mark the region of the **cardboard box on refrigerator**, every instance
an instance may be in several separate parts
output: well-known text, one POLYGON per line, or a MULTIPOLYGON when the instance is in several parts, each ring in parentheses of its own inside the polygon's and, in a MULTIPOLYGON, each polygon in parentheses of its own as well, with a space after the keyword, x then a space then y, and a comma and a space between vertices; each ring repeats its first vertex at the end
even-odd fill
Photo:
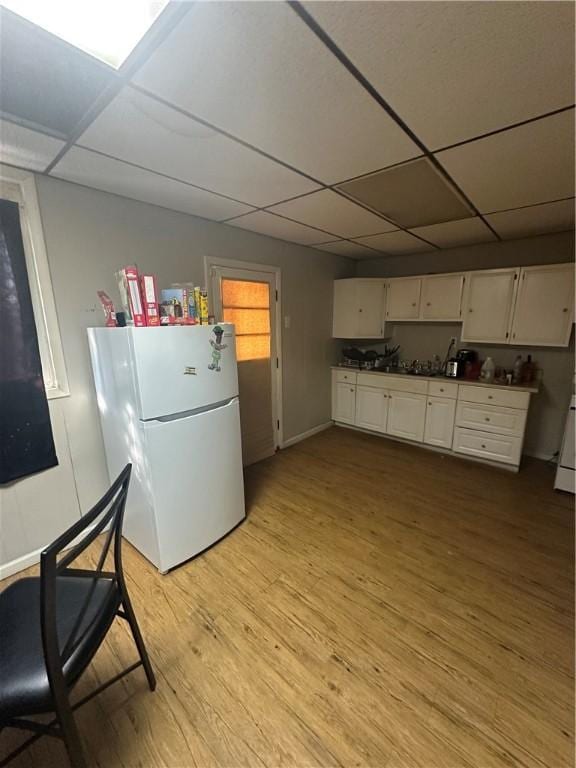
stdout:
POLYGON ((144 274, 140 276, 141 284, 141 290, 144 312, 147 326, 158 326, 160 323, 158 297, 156 281, 155 275, 151 274, 144 274))

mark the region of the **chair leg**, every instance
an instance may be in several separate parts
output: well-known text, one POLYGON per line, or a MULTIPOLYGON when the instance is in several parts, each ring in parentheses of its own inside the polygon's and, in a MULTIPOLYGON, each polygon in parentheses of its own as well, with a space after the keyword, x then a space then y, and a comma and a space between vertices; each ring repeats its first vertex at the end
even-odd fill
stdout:
POLYGON ((133 637, 135 643, 146 674, 150 690, 154 692, 156 685, 156 680, 148 655, 135 615, 126 591, 124 589, 122 598, 122 602, 127 619, 130 626, 133 637))
POLYGON ((64 742, 72 768, 87 768, 84 752, 74 718, 73 712, 68 701, 57 701, 55 710, 61 730, 64 742))

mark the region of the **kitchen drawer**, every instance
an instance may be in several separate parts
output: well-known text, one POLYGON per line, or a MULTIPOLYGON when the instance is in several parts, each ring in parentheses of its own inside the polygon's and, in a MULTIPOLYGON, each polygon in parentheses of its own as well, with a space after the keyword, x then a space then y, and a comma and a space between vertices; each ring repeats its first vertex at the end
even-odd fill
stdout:
POLYGON ((522 442, 521 437, 498 435, 476 430, 467 429, 457 426, 454 431, 453 448, 454 452, 463 454, 490 461, 518 466, 520 462, 522 442))
POLYGON ((442 397, 456 399, 458 394, 458 384, 452 382, 440 381, 428 381, 428 394, 431 396, 442 397))
POLYGON ((523 410, 471 403, 459 400, 457 405, 456 418, 456 425, 465 428, 497 433, 501 435, 516 436, 520 437, 523 435, 528 411, 523 410))
POLYGON ((513 391, 508 390, 504 387, 487 387, 468 385, 460 385, 458 396, 459 400, 476 403, 501 406, 526 410, 528 409, 530 394, 526 392, 513 391))
POLYGON ((385 374, 375 374, 359 373, 357 383, 361 385, 415 394, 422 394, 426 395, 428 390, 428 381, 408 376, 397 376, 385 374))
POLYGON ((357 375, 358 375, 356 371, 338 370, 333 370, 334 377, 334 381, 338 383, 343 383, 356 384, 357 379, 357 375))

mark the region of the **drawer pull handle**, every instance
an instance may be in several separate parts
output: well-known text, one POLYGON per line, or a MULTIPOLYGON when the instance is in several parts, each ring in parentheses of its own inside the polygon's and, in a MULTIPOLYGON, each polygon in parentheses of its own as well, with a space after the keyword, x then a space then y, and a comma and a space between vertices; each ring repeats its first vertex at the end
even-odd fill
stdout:
POLYGON ((430 400, 428 404, 430 406, 432 406, 432 402, 430 400))
POLYGON ((444 388, 439 388, 441 389, 438 391, 443 392, 445 391, 444 388))
POLYGON ((486 449, 486 445, 485 444, 481 444, 481 447, 482 449, 486 449))
POLYGON ((350 392, 353 393, 354 391, 353 387, 352 389, 351 387, 350 392))
POLYGON ((485 417, 485 420, 486 422, 490 422, 490 418, 489 417, 485 417))
POLYGON ((426 305, 427 306, 431 306, 431 302, 427 302, 426 305))
POLYGON ((493 398, 493 396, 492 395, 488 395, 488 399, 492 400, 493 398))
POLYGON ((568 308, 563 308, 562 312, 563 311, 565 313, 569 312, 568 311, 568 308))

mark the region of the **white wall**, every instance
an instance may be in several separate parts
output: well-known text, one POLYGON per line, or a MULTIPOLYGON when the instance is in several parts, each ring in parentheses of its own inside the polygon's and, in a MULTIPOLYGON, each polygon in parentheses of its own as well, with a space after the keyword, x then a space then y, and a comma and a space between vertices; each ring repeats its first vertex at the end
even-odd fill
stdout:
POLYGON ((61 466, 20 481, 0 492, 0 521, 2 545, 0 552, 0 575, 5 575, 12 562, 33 553, 51 540, 100 497, 108 481, 86 337, 86 327, 103 324, 103 316, 95 291, 102 289, 118 300, 114 273, 120 266, 136 263, 141 269, 157 273, 160 285, 167 286, 176 281, 191 281, 204 285, 204 255, 275 265, 282 269, 283 314, 291 316, 290 328, 282 330, 284 435, 285 441, 330 420, 330 367, 337 354, 331 335, 333 279, 352 275, 355 266, 350 260, 183 214, 38 175, 37 188, 71 394, 68 398, 50 403, 61 466))
MULTIPOLYGON (((574 259, 574 232, 566 232, 512 241, 478 245, 435 253, 378 259, 358 262, 357 276, 398 276, 504 267, 566 262, 574 259)), ((569 348, 531 348, 508 345, 495 346, 478 344, 466 345, 477 349, 481 357, 492 356, 497 365, 512 368, 516 356, 531 354, 543 371, 543 381, 540 393, 532 398, 527 425, 525 452, 543 458, 551 458, 560 447, 575 368, 573 334, 569 348)), ((460 339, 461 324, 431 323, 397 323, 388 325, 393 343, 401 345, 400 356, 409 359, 430 359, 437 353, 443 360, 451 335, 460 339)))

